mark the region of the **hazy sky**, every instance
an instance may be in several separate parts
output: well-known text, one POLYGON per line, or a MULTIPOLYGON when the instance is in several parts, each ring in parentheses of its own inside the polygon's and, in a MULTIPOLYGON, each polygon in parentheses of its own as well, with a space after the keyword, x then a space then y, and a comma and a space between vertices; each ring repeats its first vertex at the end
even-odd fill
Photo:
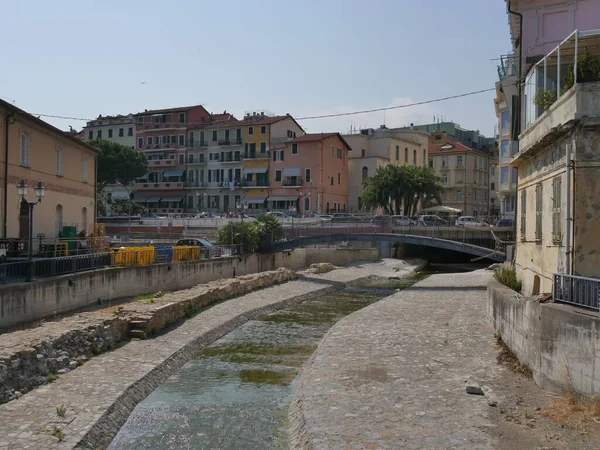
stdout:
MULTIPOLYGON (((3 2, 0 78, 0 96, 31 112, 84 118, 200 103, 212 112, 230 111, 240 118, 245 111, 262 109, 276 113, 290 113, 297 117, 406 104, 493 87, 497 79, 495 58, 509 51, 510 43, 504 0, 230 0, 226 1, 182 0, 171 1, 103 0, 32 0, 3 2)), ((494 131, 493 91, 478 96, 386 112, 385 122, 389 127, 431 122, 434 114, 489 135, 494 131)), ((347 131, 351 125, 376 127, 384 122, 383 112, 331 119, 301 121, 307 131, 347 131)), ((83 121, 45 119, 64 129, 84 126, 83 121)))

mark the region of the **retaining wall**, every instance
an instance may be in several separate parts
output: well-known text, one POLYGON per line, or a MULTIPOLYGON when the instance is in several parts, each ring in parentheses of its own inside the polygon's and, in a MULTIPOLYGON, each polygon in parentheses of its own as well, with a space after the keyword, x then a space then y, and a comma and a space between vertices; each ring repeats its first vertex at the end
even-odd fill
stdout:
POLYGON ((517 299, 516 293, 494 280, 488 287, 488 314, 496 330, 501 334, 503 340, 516 355, 520 361, 531 368, 535 382, 544 389, 560 393, 571 386, 578 393, 589 396, 600 394, 600 314, 565 305, 551 303, 543 304, 533 300, 517 299))
POLYGON ((272 270, 282 267, 297 269, 305 267, 315 262, 329 262, 335 265, 343 265, 357 261, 375 261, 379 256, 377 249, 300 248, 295 250, 263 255, 253 254, 237 257, 228 257, 210 260, 186 261, 135 267, 109 268, 46 279, 41 279, 35 282, 14 284, 0 287, 0 329, 34 321, 72 311, 95 304, 109 304, 113 301, 159 291, 173 291, 220 279, 272 270))

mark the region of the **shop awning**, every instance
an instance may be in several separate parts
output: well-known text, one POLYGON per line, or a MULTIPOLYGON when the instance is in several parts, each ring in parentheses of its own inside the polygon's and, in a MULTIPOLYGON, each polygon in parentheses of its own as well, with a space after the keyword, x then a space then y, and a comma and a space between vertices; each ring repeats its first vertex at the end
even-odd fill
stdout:
POLYGON ((148 198, 147 196, 143 196, 139 197, 136 197, 134 200, 134 202, 139 203, 146 203, 148 198))
POLYGON ((173 169, 168 169, 164 171, 163 176, 164 177, 177 177, 182 176, 185 170, 184 168, 171 168, 173 169))
POLYGON ((280 196, 275 195, 269 196, 268 199, 270 201, 294 201, 298 199, 299 195, 297 194, 295 195, 278 195, 280 196))
POLYGON ((136 197, 134 200, 134 202, 139 203, 154 203, 159 201, 160 200, 160 196, 139 196, 141 197, 136 197))
POLYGON ((155 203, 160 201, 160 196, 149 196, 146 202, 149 203, 155 203))
POLYGON ((112 200, 124 200, 129 199, 129 194, 127 191, 123 190, 117 190, 115 191, 109 192, 110 195, 112 200))
POLYGON ((299 176, 301 172, 301 168, 299 167, 293 167, 289 168, 284 168, 282 174, 284 176, 299 176))
POLYGON ((259 174, 266 173, 268 169, 268 167, 247 167, 249 168, 245 168, 244 171, 247 174, 259 174))
POLYGON ((160 201, 163 202, 179 202, 183 200, 183 197, 181 196, 163 196, 160 201))
POLYGON ((244 201, 250 204, 259 204, 264 203, 267 197, 266 195, 261 195, 263 196, 246 196, 244 199, 244 201))

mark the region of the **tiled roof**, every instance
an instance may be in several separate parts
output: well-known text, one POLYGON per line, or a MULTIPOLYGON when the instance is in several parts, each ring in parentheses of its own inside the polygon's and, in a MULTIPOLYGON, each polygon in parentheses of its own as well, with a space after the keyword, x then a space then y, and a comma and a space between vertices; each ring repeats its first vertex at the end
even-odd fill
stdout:
POLYGON ((340 133, 336 132, 331 132, 329 133, 316 133, 306 134, 296 138, 291 142, 300 142, 298 143, 307 142, 316 142, 321 141, 328 138, 337 136, 340 140, 347 148, 348 150, 352 150, 350 146, 346 141, 341 135, 340 133))
POLYGON ((201 105, 194 105, 190 106, 186 106, 171 108, 162 109, 148 110, 143 111, 136 114, 137 115, 143 115, 158 114, 174 112, 183 112, 188 111, 192 109, 200 107, 203 108, 203 106, 201 105))
POLYGON ((444 142, 436 144, 431 144, 429 147, 429 154, 442 153, 463 152, 474 151, 471 148, 457 141, 458 142, 444 142), (445 146, 452 146, 452 148, 446 149, 441 148, 445 146))

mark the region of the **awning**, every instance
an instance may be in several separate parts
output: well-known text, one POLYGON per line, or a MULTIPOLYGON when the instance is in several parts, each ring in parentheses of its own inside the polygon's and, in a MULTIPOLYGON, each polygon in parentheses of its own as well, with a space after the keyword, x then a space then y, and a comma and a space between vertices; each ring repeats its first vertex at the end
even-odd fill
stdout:
POLYGON ((155 203, 160 201, 161 197, 159 196, 149 196, 146 201, 148 203, 155 203))
POLYGON ((424 209, 423 212, 428 212, 447 213, 460 213, 463 211, 460 209, 441 205, 438 205, 427 208, 424 209))
POLYGON ((136 197, 134 200, 134 202, 139 203, 154 203, 159 201, 160 200, 160 196, 142 196, 140 197, 136 197))
POLYGON ((115 190, 117 191, 107 192, 107 194, 111 194, 111 199, 114 200, 124 200, 129 199, 129 194, 127 191, 123 190, 115 190))
POLYGON ((142 176, 138 178, 142 180, 147 180, 149 176, 150 173, 149 172, 145 174, 142 176))
POLYGON ((299 176, 301 172, 301 168, 297 167, 293 167, 289 168, 284 168, 282 174, 284 176, 299 176))
POLYGON ((247 167, 249 168, 245 168, 244 171, 247 174, 259 174, 266 173, 268 169, 268 167, 247 167))
POLYGON ((168 169, 164 171, 163 176, 164 177, 177 177, 182 176, 185 171, 185 168, 171 168, 173 169, 168 169))
POLYGON ((268 199, 270 201, 294 201, 298 199, 299 195, 297 194, 295 195, 285 195, 273 196, 269 196, 268 199))
POLYGON ((181 196, 163 196, 160 201, 163 202, 179 202, 183 200, 183 197, 181 196))
POLYGON ((259 204, 264 203, 267 197, 268 196, 264 195, 262 196, 246 196, 244 199, 244 201, 250 204, 259 204))

